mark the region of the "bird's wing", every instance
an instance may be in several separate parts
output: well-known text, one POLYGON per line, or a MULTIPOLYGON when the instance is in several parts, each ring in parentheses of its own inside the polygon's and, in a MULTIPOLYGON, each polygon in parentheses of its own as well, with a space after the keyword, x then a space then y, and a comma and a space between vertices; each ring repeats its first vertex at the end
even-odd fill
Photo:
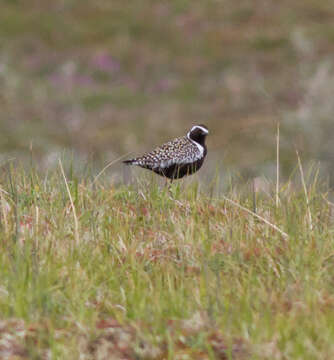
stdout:
POLYGON ((184 137, 180 137, 163 144, 159 146, 152 151, 145 154, 137 158, 130 160, 127 162, 132 164, 151 169, 160 168, 165 168, 174 164, 183 164, 190 163, 197 160, 202 156, 201 152, 198 147, 185 136, 184 137))
POLYGON ((158 147, 151 152, 146 155, 154 161, 155 167, 167 167, 173 164, 182 164, 189 163, 196 160, 200 157, 200 153, 197 147, 185 136, 183 137, 177 138, 158 147))

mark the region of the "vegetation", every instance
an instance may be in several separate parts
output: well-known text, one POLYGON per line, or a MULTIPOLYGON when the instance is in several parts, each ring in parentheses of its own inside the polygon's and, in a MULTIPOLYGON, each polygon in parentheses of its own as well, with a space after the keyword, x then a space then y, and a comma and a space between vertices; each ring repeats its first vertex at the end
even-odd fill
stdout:
POLYGON ((57 159, 64 149, 75 151, 76 159, 94 159, 98 166, 130 151, 139 152, 147 150, 161 142, 184 133, 193 123, 206 123, 211 130, 209 167, 214 173, 218 161, 230 171, 241 171, 243 175, 271 177, 275 155, 272 145, 276 129, 276 122, 280 120, 283 139, 281 153, 282 175, 288 177, 295 165, 294 156, 296 144, 306 158, 321 160, 324 170, 333 170, 332 149, 334 107, 332 99, 334 79, 332 60, 334 49, 333 0, 280 1, 180 0, 134 0, 127 2, 116 0, 34 0, 2 0, 0 15, 0 153, 6 160, 8 156, 29 159, 27 152, 32 142, 41 167, 49 170, 51 166, 58 166, 57 159))
POLYGON ((65 173, 60 162, 58 169, 43 176, 33 169, 28 171, 12 164, 3 166, 0 179, 1 213, 0 254, 0 357, 39 359, 44 358, 75 359, 330 359, 334 357, 333 206, 328 195, 316 181, 316 174, 312 173, 305 181, 305 190, 289 182, 281 186, 275 195, 275 188, 254 187, 254 191, 233 187, 233 181, 223 195, 217 192, 217 182, 213 182, 209 191, 204 191, 196 180, 186 185, 177 181, 169 188, 159 186, 155 178, 143 179, 136 185, 111 185, 103 175, 94 179, 88 171, 77 174, 70 168, 65 173))
POLYGON ((333 5, 331 0, 278 1, 180 0, 133 0, 129 2, 114 0, 2 0, 0 9, 0 358, 19 359, 46 359, 203 360, 207 359, 330 360, 334 358, 334 220, 331 187, 333 183, 333 158, 334 74, 332 55, 334 50, 333 5), (161 186, 156 177, 137 177, 139 182, 129 184, 118 160, 128 152, 141 153, 170 138, 184 134, 193 123, 206 123, 210 129, 209 152, 204 170, 190 179, 174 183, 170 188, 161 186), (318 172, 309 167, 309 160, 320 160, 318 172), (111 160, 112 170, 107 177, 107 167, 97 176, 99 170, 111 160), (278 130, 279 162, 276 157, 275 134, 278 130), (295 148, 304 156, 303 167, 298 154, 296 163, 295 148), (282 175, 282 184, 274 180, 277 172, 282 175))

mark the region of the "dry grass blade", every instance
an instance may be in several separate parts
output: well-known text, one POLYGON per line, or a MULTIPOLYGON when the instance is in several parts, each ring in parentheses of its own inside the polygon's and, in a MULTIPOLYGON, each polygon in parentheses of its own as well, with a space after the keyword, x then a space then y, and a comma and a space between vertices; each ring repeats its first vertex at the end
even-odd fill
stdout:
POLYGON ((123 155, 114 160, 109 163, 97 174, 92 183, 92 185, 94 185, 101 175, 111 166, 118 162, 126 157, 132 153, 130 152, 128 153, 123 155))
POLYGON ((1 188, 0 187, 0 192, 4 194, 9 195, 9 193, 1 188))
POLYGON ((77 246, 79 243, 79 227, 78 220, 75 207, 73 201, 72 197, 68 184, 64 171, 60 158, 59 160, 59 165, 61 170, 62 176, 63 176, 66 188, 70 201, 74 219, 74 230, 75 242, 77 246))
POLYGON ((222 196, 224 200, 228 202, 242 210, 248 213, 265 223, 276 231, 280 233, 283 237, 287 239, 289 237, 287 233, 282 230, 277 226, 269 221, 263 217, 241 205, 235 201, 224 196, 222 196))
POLYGON ((296 150, 296 154, 297 154, 299 170, 300 170, 302 184, 305 196, 307 209, 307 212, 309 227, 312 232, 313 228, 312 217, 310 207, 308 194, 306 186, 304 174, 301 161, 298 150, 296 150))
POLYGON ((278 121, 277 126, 276 145, 276 207, 278 207, 279 203, 279 170, 280 172, 279 165, 280 159, 279 155, 280 145, 280 124, 278 121))
MULTIPOLYGON (((7 210, 5 206, 5 200, 3 195, 3 191, 1 191, 0 190, 0 194, 1 206, 2 211, 4 226, 5 234, 9 233, 8 232, 8 225, 7 214, 7 210)), ((6 194, 7 192, 4 191, 6 194)))

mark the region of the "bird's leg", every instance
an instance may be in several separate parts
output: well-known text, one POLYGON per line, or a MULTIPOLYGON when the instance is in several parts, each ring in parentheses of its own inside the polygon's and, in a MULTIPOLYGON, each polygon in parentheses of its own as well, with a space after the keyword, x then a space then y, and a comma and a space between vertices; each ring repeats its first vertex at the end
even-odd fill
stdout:
POLYGON ((170 178, 170 181, 168 185, 168 190, 171 196, 173 197, 172 187, 173 179, 174 178, 170 178))
POLYGON ((166 176, 165 178, 165 186, 163 187, 167 188, 170 193, 171 193, 171 188, 173 180, 172 178, 170 179, 169 180, 166 176))

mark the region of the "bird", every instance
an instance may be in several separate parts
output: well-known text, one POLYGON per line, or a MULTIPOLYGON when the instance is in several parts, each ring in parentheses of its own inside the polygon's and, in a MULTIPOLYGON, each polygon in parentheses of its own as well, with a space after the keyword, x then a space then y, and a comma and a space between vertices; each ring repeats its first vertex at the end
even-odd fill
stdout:
POLYGON ((180 179, 185 176, 193 174, 200 169, 207 154, 207 147, 205 143, 206 137, 209 133, 207 126, 203 125, 194 125, 185 136, 179 137, 172 140, 159 146, 152 151, 135 158, 123 161, 124 164, 129 165, 135 165, 150 170, 159 175, 171 180, 180 179))

